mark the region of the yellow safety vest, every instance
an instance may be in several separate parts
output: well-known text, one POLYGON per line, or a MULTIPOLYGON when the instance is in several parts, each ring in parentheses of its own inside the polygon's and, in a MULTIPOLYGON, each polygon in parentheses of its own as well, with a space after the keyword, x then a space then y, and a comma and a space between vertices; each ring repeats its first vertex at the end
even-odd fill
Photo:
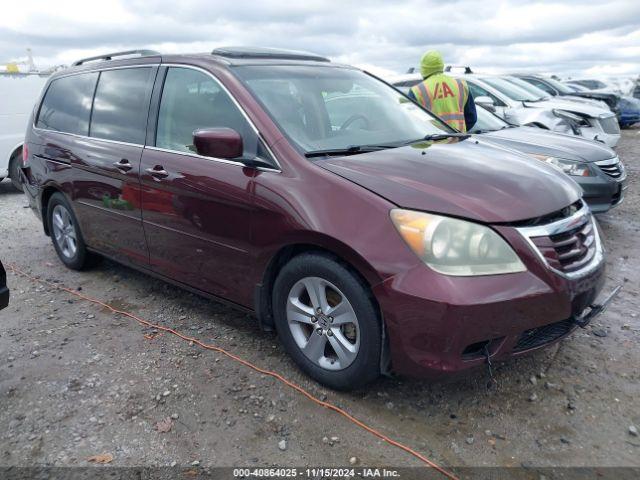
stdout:
POLYGON ((410 89, 420 105, 434 113, 452 127, 462 132, 466 132, 466 125, 464 115, 464 107, 467 101, 469 94, 468 84, 463 79, 454 79, 442 73, 438 73, 428 77, 423 81, 410 89))

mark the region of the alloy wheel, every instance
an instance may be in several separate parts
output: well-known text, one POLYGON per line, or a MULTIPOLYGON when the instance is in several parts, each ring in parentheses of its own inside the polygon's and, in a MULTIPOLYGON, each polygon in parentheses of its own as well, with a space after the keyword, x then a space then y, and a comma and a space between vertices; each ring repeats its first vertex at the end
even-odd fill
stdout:
POLYGON ((353 363, 358 353, 360 342, 360 329, 357 317, 353 308, 346 296, 333 283, 318 277, 305 277, 294 284, 289 293, 287 300, 286 315, 289 328, 296 343, 304 355, 316 365, 329 370, 343 370, 353 363))
POLYGON ((62 205, 59 204, 54 207, 52 214, 52 226, 55 242, 64 256, 69 259, 73 258, 76 254, 78 248, 77 241, 77 233, 70 212, 62 205))

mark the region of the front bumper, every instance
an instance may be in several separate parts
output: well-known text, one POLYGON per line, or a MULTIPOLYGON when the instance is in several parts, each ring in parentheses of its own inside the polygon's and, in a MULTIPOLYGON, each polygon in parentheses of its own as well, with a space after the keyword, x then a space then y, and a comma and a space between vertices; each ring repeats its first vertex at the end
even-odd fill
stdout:
POLYGON ((576 320, 595 301, 605 282, 604 258, 601 253, 578 275, 570 277, 555 272, 545 264, 524 237, 511 227, 495 227, 516 250, 528 269, 523 273, 475 277, 454 277, 436 274, 421 263, 403 274, 392 277, 373 289, 381 307, 389 340, 392 369, 396 373, 417 377, 433 379, 481 366, 486 362, 486 353, 493 360, 501 360, 521 355, 551 344, 572 332, 577 326, 576 320))
POLYGON ((619 141, 621 136, 620 133, 608 133, 604 132, 601 128, 597 127, 580 127, 580 135, 588 139, 598 141, 607 145, 612 148, 616 146, 619 141))
POLYGON ((598 163, 606 163, 606 161, 589 164, 594 176, 588 177, 571 177, 579 184, 583 191, 583 197, 593 213, 604 213, 623 202, 626 189, 628 185, 626 172, 620 162, 620 172, 618 177, 613 177, 605 173, 603 169, 598 167, 598 163))

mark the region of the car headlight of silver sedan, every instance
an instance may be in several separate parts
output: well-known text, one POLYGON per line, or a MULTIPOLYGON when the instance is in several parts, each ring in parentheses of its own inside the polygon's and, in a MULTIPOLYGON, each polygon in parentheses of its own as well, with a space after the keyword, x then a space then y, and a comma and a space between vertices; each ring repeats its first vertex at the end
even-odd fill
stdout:
POLYGON ((432 269, 443 274, 455 276, 475 276, 513 273, 526 271, 526 268, 509 244, 491 228, 475 223, 449 217, 402 209, 392 209, 391 219, 403 239, 415 254, 432 269))
POLYGON ((564 173, 571 176, 588 177, 594 176, 594 175, 587 163, 550 156, 538 154, 531 154, 529 155, 552 165, 560 170, 564 173))

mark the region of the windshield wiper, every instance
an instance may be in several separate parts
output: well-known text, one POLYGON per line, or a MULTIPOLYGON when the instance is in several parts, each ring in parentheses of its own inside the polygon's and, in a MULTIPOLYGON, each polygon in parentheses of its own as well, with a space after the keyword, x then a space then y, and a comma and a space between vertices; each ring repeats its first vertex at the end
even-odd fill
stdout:
POLYGON ((325 156, 333 156, 352 155, 362 153, 370 152, 398 147, 398 145, 353 145, 345 148, 313 150, 305 153, 305 157, 309 158, 325 156))
POLYGON ((468 133, 454 132, 449 132, 447 133, 429 134, 420 139, 413 142, 422 141, 434 141, 441 140, 449 138, 457 138, 464 139, 468 138, 472 135, 468 133))

